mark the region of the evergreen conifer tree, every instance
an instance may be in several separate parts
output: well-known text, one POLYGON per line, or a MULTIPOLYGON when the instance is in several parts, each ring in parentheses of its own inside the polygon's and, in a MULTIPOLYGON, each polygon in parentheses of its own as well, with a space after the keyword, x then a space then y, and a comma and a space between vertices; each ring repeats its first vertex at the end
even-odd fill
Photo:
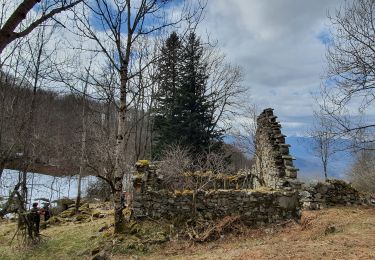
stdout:
POLYGON ((207 90, 207 82, 209 77, 207 69, 207 64, 204 58, 204 48, 200 40, 194 32, 189 34, 185 42, 182 44, 176 33, 172 33, 163 46, 161 52, 161 58, 159 64, 159 88, 157 96, 157 106, 155 110, 155 120, 154 129, 156 135, 154 149, 154 156, 158 156, 163 149, 172 144, 179 144, 189 149, 192 154, 199 154, 208 152, 212 143, 221 144, 221 132, 215 130, 213 116, 215 107, 211 95, 207 90))
POLYGON ((153 156, 157 157, 166 146, 174 144, 178 138, 178 132, 177 115, 178 111, 176 111, 177 103, 177 94, 180 83, 179 71, 181 56, 181 42, 177 33, 173 32, 167 39, 161 49, 161 55, 158 64, 158 91, 156 95, 156 106, 154 110, 154 130, 156 134, 154 139, 153 150, 153 156))
POLYGON ((192 153, 198 154, 209 151, 210 144, 220 139, 221 134, 214 129, 213 115, 214 105, 210 95, 207 90, 207 82, 209 77, 207 69, 207 64, 204 58, 204 47, 197 36, 194 32, 189 34, 185 44, 184 44, 181 56, 181 67, 180 71, 181 79, 181 85, 178 94, 178 110, 180 115, 179 130, 181 143, 189 147, 192 153))

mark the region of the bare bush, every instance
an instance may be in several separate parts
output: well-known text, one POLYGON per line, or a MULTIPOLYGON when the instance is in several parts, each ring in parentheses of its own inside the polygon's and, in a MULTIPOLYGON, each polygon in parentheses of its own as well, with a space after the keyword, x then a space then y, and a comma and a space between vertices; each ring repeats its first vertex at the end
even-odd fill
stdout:
POLYGON ((352 183, 354 187, 361 191, 371 193, 375 193, 375 150, 365 150, 358 153, 356 160, 349 173, 350 178, 352 183))
POLYGON ((162 154, 160 163, 158 165, 159 172, 166 184, 166 188, 173 190, 189 189, 194 190, 204 189, 214 178, 213 177, 217 174, 228 174, 233 172, 235 168, 233 166, 230 162, 230 150, 219 152, 211 152, 198 155, 193 159, 188 151, 190 150, 179 145, 173 145, 166 148, 162 154))
POLYGON ((109 201, 111 198, 111 188, 109 184, 105 181, 101 179, 98 179, 97 181, 93 183, 87 188, 86 193, 87 197, 91 199, 99 199, 105 201, 109 201))
POLYGON ((162 154, 161 161, 159 165, 159 170, 164 179, 167 186, 171 189, 180 189, 184 188, 187 184, 185 178, 184 173, 191 169, 192 164, 192 160, 189 154, 189 150, 179 145, 172 145, 167 147, 162 154))
POLYGON ((230 151, 224 151, 220 152, 211 152, 199 155, 197 159, 197 163, 194 166, 195 171, 204 172, 212 172, 213 174, 224 173, 228 173, 233 172, 234 169, 230 163, 230 151))

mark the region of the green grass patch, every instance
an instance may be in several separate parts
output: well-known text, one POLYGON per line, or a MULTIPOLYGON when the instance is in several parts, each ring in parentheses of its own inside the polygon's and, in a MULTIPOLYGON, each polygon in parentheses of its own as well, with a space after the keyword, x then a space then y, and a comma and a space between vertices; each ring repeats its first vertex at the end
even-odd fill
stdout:
POLYGON ((70 223, 65 225, 52 227, 42 231, 42 241, 36 245, 27 247, 19 244, 19 242, 15 239, 10 247, 9 243, 16 230, 16 225, 6 225, 6 227, 1 228, 0 249, 0 259, 41 259, 84 259, 91 256, 91 250, 100 245, 104 239, 102 235, 98 231, 100 226, 104 225, 105 221, 98 221, 81 224, 76 224, 70 223))
POLYGON ((29 247, 23 246, 15 239, 10 247, 9 243, 17 228, 15 223, 0 224, 0 259, 12 260, 27 259, 51 259, 55 260, 60 259, 91 259, 93 250, 100 251, 104 248, 107 253, 117 256, 130 255, 146 255, 153 251, 155 247, 169 240, 170 233, 173 232, 170 223, 150 221, 130 222, 126 233, 119 235, 112 235, 113 227, 100 232, 98 230, 105 226, 109 227, 111 222, 112 218, 106 218, 102 219, 97 219, 91 222, 78 223, 70 222, 62 223, 50 227, 41 231, 42 236, 42 240, 39 244, 29 247))

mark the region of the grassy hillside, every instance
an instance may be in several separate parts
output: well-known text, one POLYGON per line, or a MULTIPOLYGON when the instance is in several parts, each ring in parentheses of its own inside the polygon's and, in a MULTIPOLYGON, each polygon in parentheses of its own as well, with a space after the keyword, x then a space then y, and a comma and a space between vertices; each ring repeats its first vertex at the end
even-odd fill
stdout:
POLYGON ((101 219, 93 219, 83 223, 66 222, 42 231, 44 241, 37 246, 28 248, 18 245, 16 241, 9 247, 9 242, 14 234, 16 224, 4 222, 0 224, 0 259, 90 259, 93 251, 97 251, 104 248, 112 259, 131 259, 137 255, 142 259, 271 259, 375 259, 375 208, 361 207, 346 207, 344 208, 334 208, 317 211, 305 211, 300 224, 290 222, 283 225, 269 227, 262 229, 251 229, 242 227, 232 234, 223 234, 219 240, 200 244, 194 243, 188 240, 174 237, 168 242, 162 243, 165 236, 173 226, 161 223, 149 222, 145 225, 134 225, 134 232, 121 236, 113 237, 111 228, 103 232, 99 232, 100 227, 109 226, 112 220, 111 215, 101 219))
POLYGON ((249 229, 239 236, 229 235, 218 241, 205 244, 190 246, 189 243, 172 243, 166 246, 157 253, 150 255, 150 259, 163 259, 167 257, 171 259, 280 259, 375 259, 375 209, 347 207, 348 208, 335 208, 319 211, 304 211, 301 224, 291 223, 285 227, 276 227, 254 230, 249 229))

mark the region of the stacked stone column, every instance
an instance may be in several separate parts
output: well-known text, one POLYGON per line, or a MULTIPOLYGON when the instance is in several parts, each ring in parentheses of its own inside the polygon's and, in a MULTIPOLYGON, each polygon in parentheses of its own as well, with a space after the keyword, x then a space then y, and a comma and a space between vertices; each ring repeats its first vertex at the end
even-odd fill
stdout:
POLYGON ((293 162, 294 158, 289 153, 289 145, 285 143, 285 135, 282 134, 281 129, 281 125, 277 122, 277 118, 273 113, 273 109, 267 108, 258 116, 257 121, 256 144, 256 163, 254 169, 254 173, 257 177, 257 181, 255 183, 255 187, 264 186, 279 189, 285 189, 294 188, 296 181, 298 169, 294 167, 293 162))

